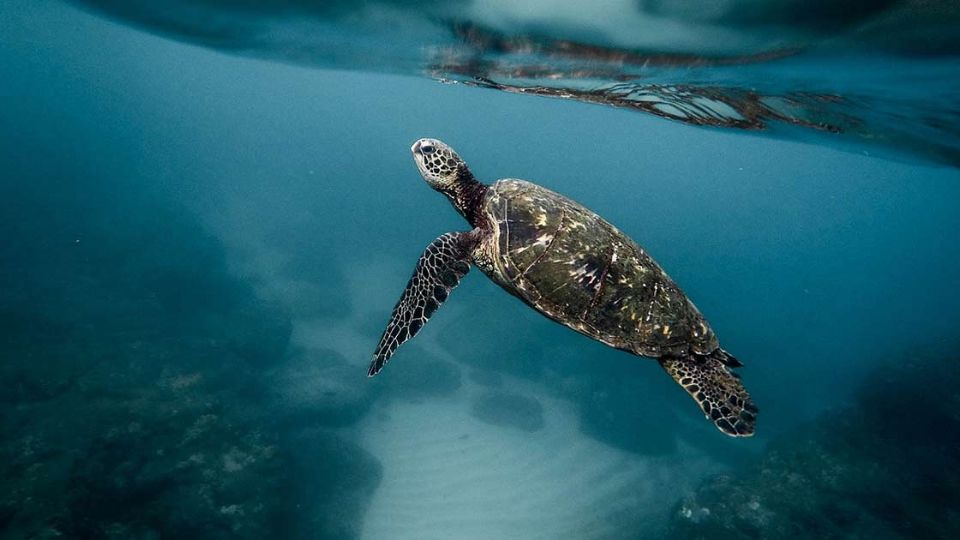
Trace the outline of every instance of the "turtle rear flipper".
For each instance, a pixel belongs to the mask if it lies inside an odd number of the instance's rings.
[[[476,242],[476,233],[467,232],[463,233],[447,233],[434,240],[425,250],[418,261],[415,271],[393,311],[389,322],[375,351],[373,360],[368,368],[368,376],[372,377],[378,373],[400,345],[415,336],[440,305],[446,300],[450,292],[458,285],[461,278],[468,273],[470,266],[470,253]]]
[[[706,416],[710,420],[725,434],[737,437],[744,437],[753,435],[758,410],[743,385],[738,375],[731,371],[731,367],[743,365],[721,348],[707,355],[693,355],[681,357],[665,357],[659,359],[660,364],[674,380],[684,388],[699,405]]]

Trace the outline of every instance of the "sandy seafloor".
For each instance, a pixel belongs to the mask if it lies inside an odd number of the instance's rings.
[[[477,90],[418,78],[311,69],[225,55],[159,38],[59,4],[15,1],[0,5],[0,314],[3,349],[0,379],[0,537],[249,537],[358,538],[951,537],[957,530],[957,327],[960,320],[960,173],[954,168],[876,158],[862,152],[692,127],[606,108]],[[526,177],[589,205],[645,246],[695,300],[728,348],[747,365],[741,372],[761,411],[756,438],[734,441],[717,432],[654,363],[603,347],[544,319],[473,271],[424,330],[372,381],[364,375],[370,354],[420,251],[436,236],[468,225],[419,178],[407,149],[421,136],[441,137],[458,149],[480,179]]]

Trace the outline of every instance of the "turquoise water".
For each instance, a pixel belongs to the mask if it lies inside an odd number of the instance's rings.
[[[706,128],[621,108],[438,83],[405,55],[350,62],[364,43],[395,39],[375,32],[345,41],[337,61],[284,40],[267,49],[204,37],[180,24],[174,32],[136,11],[83,10],[64,3],[13,1],[0,5],[0,258],[0,315],[4,350],[0,367],[0,538],[46,537],[97,538],[612,538],[955,537],[958,528],[957,333],[960,316],[960,173],[955,165],[956,104],[938,98],[958,83],[948,32],[936,50],[905,58],[902,43],[831,57],[837,76],[818,74],[816,87],[887,99],[839,109],[869,119],[870,129],[832,134],[775,119],[769,131],[720,125]],[[739,371],[761,410],[755,438],[734,440],[720,435],[655,363],[612,350],[546,320],[473,270],[420,334],[374,380],[365,377],[370,355],[420,252],[434,237],[469,226],[420,177],[408,152],[412,141],[429,135],[454,145],[480,180],[523,177],[574,198],[598,212],[646,247],[705,313],[725,346],[747,365]],[[738,84],[759,78],[793,92],[802,90],[826,45],[783,64],[752,64],[709,75]],[[729,55],[807,43],[834,28],[807,25],[788,42],[768,43],[751,33]],[[359,35],[340,13],[322,36]],[[233,29],[231,20],[204,13],[207,28]],[[938,83],[897,86],[895,70],[909,68],[910,80]],[[909,93],[923,106],[895,108]],[[249,8],[245,22],[269,16]]]

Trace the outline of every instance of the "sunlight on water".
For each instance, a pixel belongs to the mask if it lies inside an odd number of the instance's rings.
[[[960,315],[960,173],[956,166],[956,40],[952,4],[936,2],[813,2],[814,11],[798,17],[800,2],[716,1],[710,11],[684,1],[611,2],[587,17],[573,2],[240,2],[221,0],[135,1],[13,2],[0,3],[0,180],[0,314],[4,352],[0,369],[0,538],[886,538],[956,537],[960,431],[956,330]],[[423,247],[441,234],[471,227],[418,174],[409,147],[419,137],[438,137],[456,147],[479,180],[526,178],[589,206],[644,246],[696,302],[726,347],[746,365],[738,371],[761,409],[755,438],[723,437],[656,363],[596,343],[541,316],[473,269],[422,331],[374,379],[365,376],[372,352]]]

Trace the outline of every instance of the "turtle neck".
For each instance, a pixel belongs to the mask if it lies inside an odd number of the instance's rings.
[[[471,225],[475,227],[479,226],[478,220],[479,208],[488,186],[476,180],[474,176],[465,165],[459,165],[456,175],[457,180],[453,184],[451,190],[445,193],[459,213],[464,216]]]

